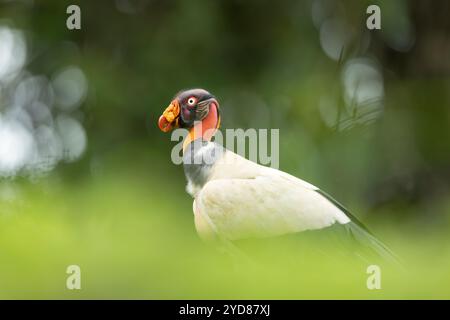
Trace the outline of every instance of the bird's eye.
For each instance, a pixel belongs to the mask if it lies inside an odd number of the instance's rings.
[[[189,106],[194,106],[196,104],[197,100],[195,97],[190,97],[187,102]]]

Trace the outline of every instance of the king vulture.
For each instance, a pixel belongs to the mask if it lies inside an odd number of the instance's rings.
[[[163,132],[168,132],[174,128],[184,128],[190,131],[183,141],[183,166],[187,181],[187,191],[193,198],[193,207],[195,228],[202,239],[220,239],[232,243],[243,239],[276,237],[304,232],[339,228],[346,239],[359,244],[379,257],[391,259],[393,257],[389,250],[378,240],[353,216],[340,204],[330,196],[311,184],[284,172],[257,164],[227,149],[211,140],[220,123],[219,103],[213,95],[202,89],[193,89],[179,92],[159,118],[158,125]]]

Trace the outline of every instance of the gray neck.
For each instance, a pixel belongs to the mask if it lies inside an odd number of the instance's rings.
[[[197,139],[189,144],[184,151],[183,160],[183,167],[188,183],[188,192],[194,196],[206,183],[209,179],[213,168],[218,159],[222,157],[225,150],[222,146],[212,142],[205,141],[201,139]]]

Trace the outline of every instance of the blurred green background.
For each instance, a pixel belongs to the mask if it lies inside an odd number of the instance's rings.
[[[450,298],[450,11],[449,1],[346,1],[328,0],[282,1],[250,0],[208,1],[154,0],[70,1],[4,0],[0,2],[0,298],[430,298]],[[182,167],[172,164],[169,153],[174,143],[156,127],[157,119],[178,90],[201,86],[219,97],[224,128],[280,128],[280,169],[313,183],[337,198],[403,259],[407,271],[383,271],[382,290],[371,291],[366,288],[366,269],[349,261],[320,259],[300,255],[292,260],[294,250],[277,250],[262,264],[237,263],[199,240],[193,226],[192,199],[187,195]],[[66,290],[66,267],[72,264],[81,266],[83,290]],[[368,4],[380,5],[382,30],[369,31],[365,28]],[[72,3],[81,7],[81,30],[66,29],[66,7]]]

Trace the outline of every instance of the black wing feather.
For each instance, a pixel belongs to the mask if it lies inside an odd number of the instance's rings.
[[[392,251],[372,234],[367,228],[340,203],[329,195],[323,191],[318,189],[317,192],[320,194],[343,212],[350,218],[351,222],[339,226],[349,238],[360,245],[368,251],[370,251],[365,253],[372,253],[386,260],[397,264],[399,263],[398,259]]]

